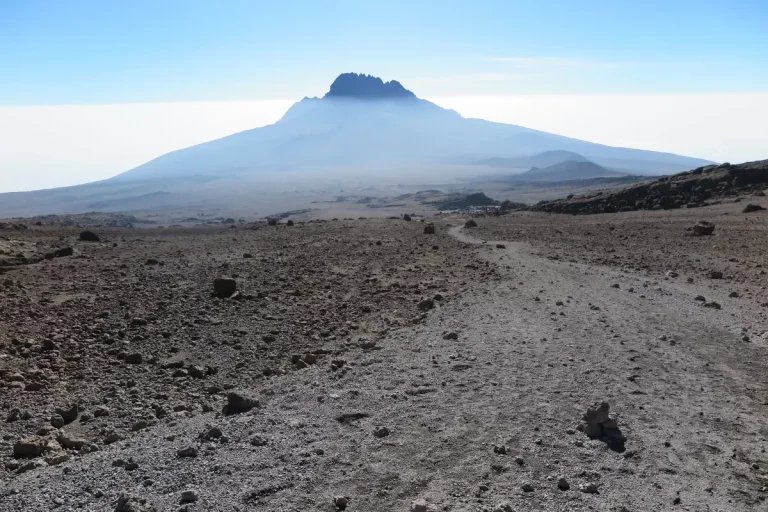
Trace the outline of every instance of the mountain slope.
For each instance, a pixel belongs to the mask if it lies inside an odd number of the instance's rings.
[[[116,180],[198,175],[224,175],[327,166],[349,166],[378,165],[391,166],[433,163],[474,155],[475,161],[490,158],[510,158],[555,151],[554,157],[563,152],[576,152],[577,156],[600,164],[601,160],[612,161],[612,167],[629,168],[637,172],[661,173],[680,171],[711,162],[672,154],[605,146],[513,125],[465,118],[455,112],[418,98],[396,81],[386,83],[374,77],[349,73],[338,76],[324,98],[305,98],[292,106],[277,123],[166,154],[118,176]]]
[[[530,169],[536,167],[542,168],[569,161],[582,162],[589,161],[586,157],[570,151],[560,150],[552,150],[537,154],[523,157],[511,158],[491,158],[478,161],[477,164],[493,167],[513,169]]]

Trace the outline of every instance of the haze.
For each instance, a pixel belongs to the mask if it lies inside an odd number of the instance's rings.
[[[202,102],[0,107],[0,193],[72,185],[109,178],[165,153],[278,121],[294,100],[263,100],[257,101]],[[443,107],[453,109],[465,116],[515,124],[610,145],[641,148],[692,155],[716,161],[747,161],[761,159],[768,144],[768,133],[762,120],[768,117],[768,94],[581,95],[453,96],[426,98]]]

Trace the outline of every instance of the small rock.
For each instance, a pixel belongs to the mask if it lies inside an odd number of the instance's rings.
[[[336,496],[333,500],[333,504],[340,510],[344,510],[347,508],[348,504],[349,501],[347,497],[341,496]]]
[[[254,408],[260,407],[259,401],[242,395],[236,392],[230,392],[227,396],[228,403],[223,407],[222,412],[225,415],[230,415],[247,412]]]
[[[94,417],[102,417],[107,416],[110,414],[110,410],[107,406],[100,405],[95,408],[93,412]]]
[[[534,486],[530,483],[527,482],[522,484],[521,489],[525,492],[533,492],[534,490]]]
[[[705,221],[699,221],[693,228],[693,232],[694,236],[705,236],[712,235],[715,228],[715,224]]]
[[[197,457],[198,452],[196,448],[189,446],[191,447],[186,447],[181,449],[177,451],[177,457],[182,458],[193,458]]]
[[[434,302],[431,298],[426,298],[419,302],[417,306],[419,310],[425,311],[430,310],[434,308]]]
[[[381,438],[389,436],[390,432],[390,431],[387,427],[383,426],[375,427],[373,434],[376,438]]]
[[[65,248],[56,249],[54,252],[54,257],[63,257],[72,256],[73,254],[73,249],[70,247],[63,247]]]
[[[93,232],[89,230],[87,230],[80,233],[79,238],[82,241],[97,242],[101,241],[98,235]]]
[[[112,431],[113,432],[110,432],[104,437],[103,442],[108,445],[119,441],[123,439],[121,435],[116,432]]]
[[[750,203],[746,205],[742,211],[742,213],[750,213],[763,210],[767,209],[765,208],[760,205]]]
[[[261,447],[267,445],[268,443],[267,439],[258,435],[254,435],[250,440],[250,444],[253,446],[257,447]]]
[[[196,490],[188,489],[181,492],[180,503],[189,503],[198,502],[199,496]]]
[[[75,437],[72,434],[64,433],[58,436],[57,441],[64,447],[70,449],[79,450],[89,443],[84,439]]]
[[[557,482],[557,486],[559,490],[565,491],[570,489],[570,485],[566,478],[564,477],[560,477]]]
[[[412,502],[411,505],[410,511],[413,512],[428,512],[428,506],[427,502],[423,499],[419,499]]]
[[[132,431],[136,432],[147,428],[149,423],[145,420],[138,420],[132,425],[131,430]]]
[[[141,353],[136,352],[128,354],[125,358],[125,362],[128,364],[141,364],[143,360],[143,357]]]
[[[235,280],[231,278],[225,278],[216,278],[213,284],[214,290],[214,294],[219,297],[225,298],[229,298],[236,292],[237,288],[237,284]]]
[[[41,437],[32,437],[17,441],[14,445],[13,452],[14,457],[19,458],[33,458],[42,455],[48,447],[48,440]]]
[[[62,428],[65,424],[65,422],[61,415],[57,414],[53,414],[50,419],[50,422],[53,427],[58,428]]]
[[[133,497],[123,493],[118,499],[116,509],[115,507],[114,512],[156,512],[155,507],[148,503],[147,499]]]
[[[221,438],[223,434],[221,430],[217,427],[213,427],[200,434],[200,438],[204,440],[208,440],[208,441]]]
[[[579,486],[579,490],[584,493],[593,494],[597,494],[598,492],[598,488],[597,484],[593,483],[585,483],[587,484],[582,484]]]
[[[475,220],[473,219],[468,219],[465,223],[464,227],[466,228],[470,228],[477,227],[477,224]]]

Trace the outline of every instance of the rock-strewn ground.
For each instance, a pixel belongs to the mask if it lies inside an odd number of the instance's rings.
[[[738,204],[700,209],[577,217],[527,213],[480,219],[470,228],[460,217],[437,220],[435,235],[424,234],[424,222],[383,219],[239,228],[159,229],[101,229],[99,242],[79,242],[76,229],[43,226],[2,233],[3,255],[14,258],[13,269],[0,275],[0,479],[0,510],[187,510],[352,511],[436,510],[457,511],[562,510],[636,511],[657,510],[763,510],[768,492],[768,402],[766,277],[761,256],[768,245],[766,212],[742,213]],[[589,437],[579,429],[588,407],[605,400],[626,442],[624,448]],[[213,281],[220,277],[234,278],[239,292],[233,299],[213,296]],[[716,223],[714,235],[696,238],[685,230],[701,219]],[[46,253],[72,246],[72,255],[44,259]]]
[[[745,195],[754,194],[758,197],[765,197],[764,190],[768,184],[768,159],[734,165],[727,163],[702,167],[689,171],[629,186],[621,189],[593,192],[576,196],[572,194],[565,199],[542,201],[531,207],[532,210],[553,213],[587,214],[623,212],[641,210],[664,210],[707,206]]]

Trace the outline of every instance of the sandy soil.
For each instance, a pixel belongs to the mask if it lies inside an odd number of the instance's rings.
[[[425,223],[390,219],[352,220],[259,228],[103,229],[100,242],[79,242],[76,228],[43,228],[1,233],[4,255],[72,246],[74,254],[27,265],[1,275],[0,307],[1,510],[89,510],[440,511],[705,511],[766,510],[768,381],[765,253],[768,234],[767,212],[742,214],[737,204],[700,209],[575,217],[528,213],[477,219],[478,227],[465,229],[462,217],[435,220],[436,235],[423,234]],[[606,400],[627,442],[622,450],[578,430],[588,406]],[[230,300],[212,296],[214,278],[233,276],[242,295]],[[227,415],[221,413],[231,391],[260,402],[248,411]],[[715,235],[695,238],[685,230],[700,219],[716,223]],[[51,426],[64,418],[77,405],[77,418],[60,428]],[[38,453],[13,454],[19,446]]]

